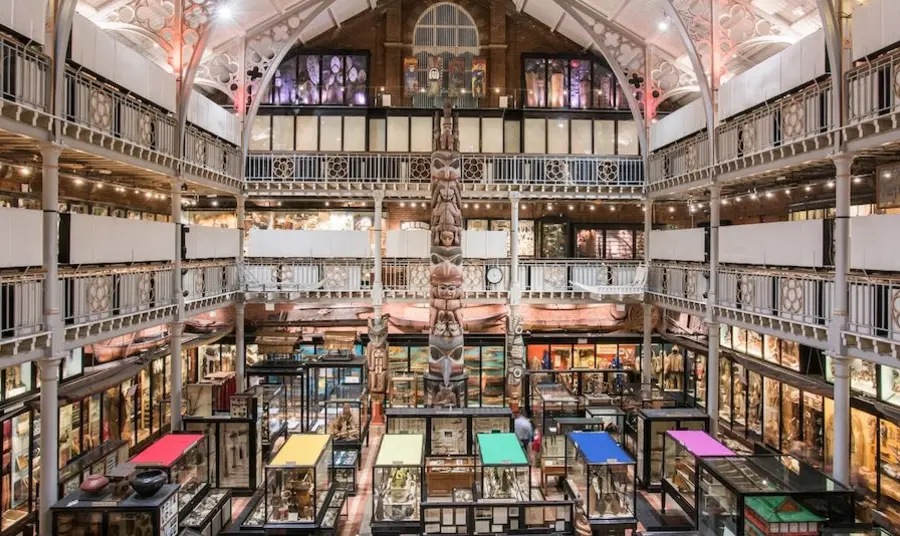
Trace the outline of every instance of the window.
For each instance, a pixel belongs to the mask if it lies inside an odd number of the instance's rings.
[[[444,97],[454,99],[453,105],[457,108],[474,108],[486,92],[486,61],[478,56],[480,52],[478,29],[472,17],[460,6],[445,1],[434,5],[425,11],[416,23],[413,34],[413,53],[416,59],[410,58],[407,65],[414,66],[417,84],[406,83],[407,97],[412,97],[413,106],[420,108],[439,108],[443,106]],[[414,86],[418,88],[418,92],[408,95]]]
[[[525,106],[534,108],[605,109],[616,109],[617,91],[613,73],[605,64],[588,58],[556,57],[543,57],[525,56],[523,60],[525,99]]]
[[[350,106],[365,106],[369,100],[367,86],[369,57],[367,53],[352,53],[348,54],[335,52],[320,55],[300,54],[284,59],[276,71],[267,94],[262,102],[263,105],[283,106],[327,105]]]

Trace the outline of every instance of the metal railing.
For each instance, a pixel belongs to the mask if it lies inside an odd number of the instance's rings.
[[[62,112],[65,119],[102,134],[127,141],[141,147],[172,157],[175,153],[175,116],[118,88],[105,83],[82,70],[69,67],[66,72],[65,81],[66,96]]]
[[[184,160],[209,171],[223,174],[230,177],[239,177],[241,172],[241,150],[236,146],[225,142],[189,124],[185,132],[185,139]]]
[[[197,300],[226,296],[241,291],[241,282],[238,269],[233,260],[225,260],[221,261],[211,261],[189,262],[182,265],[185,272],[183,278],[183,291],[186,292],[185,301],[190,302]]]
[[[808,324],[825,325],[831,319],[833,306],[833,273],[806,272],[798,270],[778,269],[765,269],[757,267],[744,267],[720,266],[718,274],[717,305]]]
[[[833,94],[830,79],[819,83],[815,83],[779,99],[727,120],[717,128],[717,162],[722,163],[757,154],[774,149],[787,144],[809,139],[831,131],[834,126],[832,114],[832,104]]]
[[[673,298],[690,301],[696,303],[706,303],[709,277],[709,265],[702,265],[653,262],[649,267],[648,274],[647,290],[652,293]]]
[[[0,36],[0,98],[25,105],[43,111],[47,111],[47,90],[49,82],[50,65],[47,57],[21,44],[6,37]]]
[[[897,93],[893,82],[900,71],[900,49],[895,49],[872,60],[867,60],[856,67],[849,70],[846,75],[848,95],[848,119],[850,123],[856,123],[898,111],[900,107],[900,97]]]
[[[18,275],[0,276],[0,293],[3,297],[0,307],[0,339],[10,339],[22,336],[35,334],[43,330],[43,285],[44,277],[43,273],[25,274]]]
[[[895,341],[900,341],[900,277],[869,277],[857,275],[848,276],[849,306],[848,331],[861,335]]]
[[[60,270],[60,289],[63,306],[62,316],[66,324],[85,324],[127,315],[174,304],[175,300],[173,289],[173,269],[171,265],[140,265],[131,267]]]
[[[674,179],[698,172],[710,166],[710,149],[708,133],[704,130],[703,132],[654,152],[650,156],[648,164],[649,168],[648,184],[654,184]]]
[[[606,187],[642,187],[644,183],[641,157],[564,155],[463,154],[461,161],[461,178],[464,183],[511,185],[548,185]],[[427,153],[289,153],[256,153],[248,157],[246,176],[248,182],[273,182],[286,183],[319,182],[429,182],[431,177],[431,155]]]

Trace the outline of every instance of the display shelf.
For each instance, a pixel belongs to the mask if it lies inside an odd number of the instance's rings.
[[[418,533],[421,531],[421,517],[420,506],[424,497],[423,492],[424,475],[423,471],[424,449],[424,436],[419,434],[385,434],[380,444],[373,469],[372,508],[371,530],[373,534],[395,534],[407,531]]]
[[[477,449],[474,439],[476,434],[483,432],[509,432],[513,430],[512,411],[508,408],[462,408],[458,409],[436,408],[388,408],[385,412],[387,433],[412,433],[425,435],[425,456],[475,456]]]
[[[356,494],[357,490],[357,471],[359,467],[361,457],[357,451],[351,450],[335,450],[333,453],[333,461],[331,465],[333,472],[333,479],[335,486],[347,492],[347,494],[352,496]]]
[[[661,498],[662,510],[665,515],[667,498],[673,499],[693,522],[697,526],[697,503],[700,483],[698,473],[698,460],[705,457],[727,457],[737,455],[705,432],[693,430],[670,430],[665,433],[664,440],[663,478],[661,484]],[[702,482],[708,491],[711,483]]]
[[[232,511],[230,490],[214,489],[209,492],[179,524],[181,528],[188,528],[196,531],[202,536],[217,536],[227,524],[231,522]]]
[[[513,433],[477,434],[477,441],[479,453],[476,466],[477,480],[476,496],[483,501],[507,501],[520,502],[530,499],[531,479],[530,464],[520,442]]]
[[[249,398],[246,416],[234,416],[222,414],[210,417],[182,417],[186,432],[201,433],[208,437],[211,445],[210,451],[216,454],[210,457],[210,461],[214,462],[210,468],[210,486],[229,489],[238,494],[250,494],[261,484],[264,454],[260,439],[268,421],[261,412],[256,398]]]
[[[50,508],[54,536],[175,536],[179,533],[178,522],[178,485],[165,485],[152,497],[142,498],[133,493],[122,500],[111,499],[109,493],[99,496],[92,496],[80,491],[69,494]]]
[[[470,456],[460,457],[437,457],[425,459],[425,484],[424,488],[425,494],[429,499],[439,497],[451,497],[455,489],[471,489],[475,482],[475,458]]]
[[[421,395],[418,390],[420,382],[416,374],[405,372],[399,373],[391,373],[389,380],[389,386],[388,407],[399,408],[413,408],[417,407],[421,399]]]
[[[637,413],[637,417],[634,423],[634,430],[626,430],[626,434],[630,432],[634,434],[634,442],[630,443],[626,437],[626,444],[632,447],[628,450],[636,457],[637,467],[637,481],[642,487],[652,491],[658,491],[661,485],[663,466],[664,433],[669,430],[698,430],[707,431],[709,426],[709,416],[702,411],[694,408],[667,408],[663,409],[640,409]]]
[[[292,526],[314,526],[327,507],[329,496],[332,490],[332,482],[330,465],[332,458],[332,439],[330,435],[316,434],[291,434],[272,461],[265,468],[265,496],[266,526],[274,525],[288,529]]]
[[[855,495],[853,490],[844,486],[797,459],[789,456],[727,456],[699,458],[698,473],[697,515],[699,532],[713,536],[727,536],[731,534],[818,534],[820,529],[831,527],[845,527],[855,522]],[[790,526],[779,526],[786,521],[794,524]]]
[[[148,469],[159,469],[167,473],[168,483],[179,484],[178,500],[179,518],[185,517],[196,503],[200,501],[209,488],[210,477],[209,454],[209,440],[207,435],[192,433],[173,433],[165,435],[139,454],[131,458],[128,463],[137,470]]]
[[[607,432],[569,432],[566,437],[566,493],[573,498],[581,498],[584,511],[592,530],[614,531],[635,530],[637,526],[636,509],[636,487],[635,472],[636,462]]]

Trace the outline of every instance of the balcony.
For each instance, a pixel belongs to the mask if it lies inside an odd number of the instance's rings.
[[[374,262],[364,259],[310,259],[285,262],[265,259],[247,259],[244,264],[245,288],[248,298],[269,301],[277,299],[293,300],[310,298],[332,300],[371,299],[374,276]],[[607,262],[590,260],[584,261],[575,260],[535,259],[520,262],[519,279],[523,302],[543,303],[591,301],[590,293],[583,288],[603,285],[626,286],[634,281],[640,261]],[[424,259],[390,259],[382,264],[382,285],[385,298],[402,301],[428,301],[430,293],[430,263]],[[464,261],[463,268],[465,299],[470,302],[485,303],[505,303],[508,298],[510,270],[509,259]],[[494,284],[488,280],[488,271],[497,268],[502,276]]]
[[[827,158],[831,151],[836,137],[832,113],[833,93],[829,79],[802,88],[797,91],[722,122],[716,129],[717,162],[711,163],[708,132],[704,131],[655,152],[649,158],[648,190],[663,192],[700,186],[714,174],[722,182],[745,178],[749,175],[803,164],[811,160]]]
[[[37,153],[39,141],[47,141],[54,121],[59,121],[66,145],[71,149],[67,155],[84,160],[90,156],[95,158],[93,167],[110,167],[96,161],[96,156],[125,164],[119,172],[142,176],[148,168],[164,177],[172,176],[175,167],[175,118],[173,114],[106,83],[71,65],[65,72],[63,107],[58,118],[51,117],[47,98],[51,75],[49,59],[44,55],[9,38],[0,36],[0,56],[4,59],[0,71],[0,129],[5,130],[0,137],[3,142]],[[187,180],[213,188],[237,191],[240,187],[241,153],[239,149],[189,124],[185,133],[183,162]],[[16,134],[26,134],[30,139],[26,140]]]
[[[262,153],[251,155],[247,163],[246,186],[250,195],[266,196],[349,197],[371,197],[374,191],[383,191],[388,198],[430,198],[431,155],[427,153],[292,153]],[[464,196],[478,199],[507,197],[509,192],[520,192],[524,198],[554,199],[605,198],[639,199],[645,191],[641,157],[552,155],[488,154],[463,154],[461,162],[461,178]]]
[[[828,328],[833,319],[834,299],[834,272],[793,269],[773,269],[756,266],[720,266],[718,274],[718,293],[714,316],[717,321],[748,328],[781,337],[786,337],[814,347],[828,350]],[[848,277],[849,297],[848,325],[842,335],[850,355],[884,363],[888,357],[900,360],[900,275],[891,277],[871,277],[854,273]],[[705,315],[709,274],[708,265],[693,264],[651,263],[648,287],[649,302],[684,313]]]

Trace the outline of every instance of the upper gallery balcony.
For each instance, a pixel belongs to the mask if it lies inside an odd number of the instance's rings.
[[[407,199],[425,199],[430,197],[431,158],[429,153],[361,153],[341,152],[316,154],[292,152],[288,153],[260,153],[249,156],[246,174],[246,186],[250,195],[352,198],[370,198],[375,191],[383,191],[388,198]],[[525,199],[640,199],[644,189],[642,158],[635,156],[564,155],[538,154],[480,154],[462,154],[461,173],[463,196],[477,199],[506,198],[510,192],[520,192]]]
[[[52,117],[47,97],[51,76],[49,59],[33,48],[0,33],[0,54],[4,59],[4,68],[0,70],[0,138],[6,146],[37,155],[40,141],[48,141],[55,124],[59,124],[65,149],[60,161],[77,170],[103,169],[106,173],[142,180],[168,181],[180,164],[176,162],[174,113],[71,62],[65,73],[63,106],[58,117]],[[185,133],[183,158],[181,164],[186,181],[215,190],[235,192],[240,188],[241,159],[238,147],[189,123]]]

